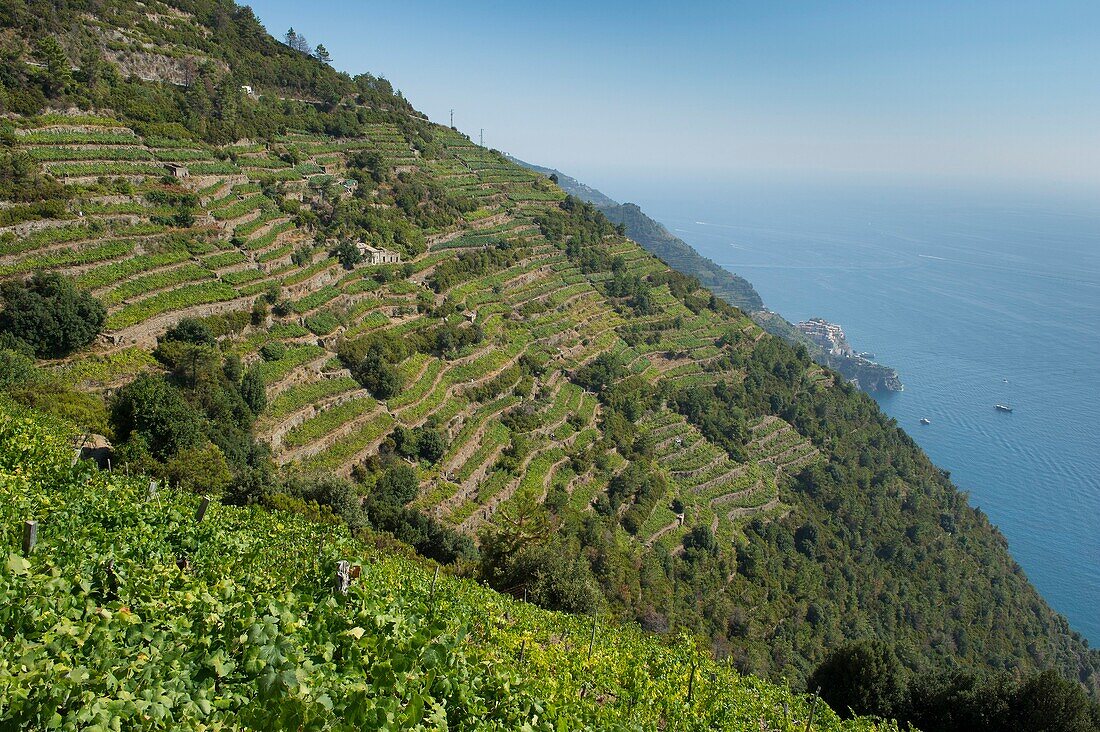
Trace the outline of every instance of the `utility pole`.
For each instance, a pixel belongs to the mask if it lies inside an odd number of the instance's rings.
[[[480,133],[480,146],[484,148],[484,130],[485,129],[481,128]]]
[[[453,129],[454,127],[454,111],[452,108],[450,111],[450,125]]]

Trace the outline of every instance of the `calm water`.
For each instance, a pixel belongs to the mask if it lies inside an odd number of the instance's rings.
[[[842,324],[855,349],[870,351],[899,370],[906,392],[879,396],[880,405],[904,427],[1007,536],[1013,554],[1048,601],[1093,643],[1100,643],[1100,389],[1100,208],[1036,198],[882,190],[809,191],[778,187],[762,190],[720,186],[670,197],[655,184],[651,191],[635,183],[633,194],[644,209],[706,255],[753,281],[768,307],[795,321],[817,315]],[[1014,406],[1011,415],[993,410],[995,402]]]

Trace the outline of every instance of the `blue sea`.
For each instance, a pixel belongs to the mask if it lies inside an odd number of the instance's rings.
[[[625,196],[705,255],[753,282],[767,306],[793,322],[818,315],[843,326],[854,349],[876,353],[878,361],[898,368],[905,392],[875,397],[1006,535],[1014,557],[1051,605],[1095,645],[1100,640],[1100,204],[1049,193],[873,186],[709,183],[704,187],[658,180],[649,185],[635,178],[629,185],[602,188],[622,201]],[[1012,406],[1012,414],[994,410],[996,402]]]

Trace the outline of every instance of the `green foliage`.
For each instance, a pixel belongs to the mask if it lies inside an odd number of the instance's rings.
[[[399,393],[403,386],[403,379],[396,366],[407,356],[407,346],[401,339],[383,333],[376,333],[359,339],[342,343],[340,347],[339,356],[344,365],[351,370],[352,376],[377,399],[382,400],[388,399]]]
[[[106,314],[102,304],[86,293],[77,289],[71,281],[59,275],[38,273],[25,283],[10,281],[0,284],[0,297],[3,301],[3,309],[0,313],[0,333],[8,334],[28,344],[38,357],[53,358],[64,356],[90,343],[103,325]]]
[[[317,517],[213,505],[201,524],[193,521],[197,498],[162,489],[155,500],[147,500],[147,480],[100,473],[85,464],[70,468],[67,436],[31,419],[6,412],[0,419],[0,523],[11,528],[31,514],[40,520],[39,544],[29,558],[17,554],[18,532],[4,531],[5,571],[0,574],[0,619],[6,656],[21,663],[0,665],[0,683],[6,691],[0,716],[12,728],[70,727],[144,729],[437,729],[620,730],[668,728],[689,732],[742,730],[764,722],[775,729],[803,729],[811,700],[738,673],[704,655],[685,637],[665,645],[629,627],[608,629],[605,622],[548,613],[444,574],[437,580],[423,563],[377,553],[355,540],[322,509],[301,500],[282,502]],[[822,732],[894,729],[865,720],[843,723],[819,704],[812,724]],[[332,588],[336,561],[348,560],[359,569],[345,596]],[[63,630],[83,639],[83,643],[51,642]]]
[[[896,713],[902,698],[904,683],[903,673],[900,664],[890,648],[881,641],[861,641],[843,647],[830,654],[808,679],[808,688],[820,690],[820,695],[831,707],[844,717],[871,715],[890,717]]]
[[[111,404],[111,423],[118,442],[124,442],[135,436],[155,458],[163,460],[168,459],[185,450],[193,448],[200,443],[202,431],[201,417],[186,401],[180,393],[160,377],[143,374],[119,390]]]
[[[389,437],[387,443],[394,452],[403,457],[415,460],[422,460],[432,464],[438,462],[446,452],[447,447],[446,440],[441,430],[423,426],[418,427],[411,430],[399,425]]]
[[[192,318],[184,318],[168,329],[160,340],[164,342],[175,341],[197,345],[204,345],[211,346],[215,345],[215,337],[209,326],[202,321]]]
[[[258,415],[263,412],[267,405],[266,391],[263,377],[258,367],[254,366],[243,374],[240,385],[240,394],[245,403],[253,414]]]
[[[1021,677],[1008,672],[985,674],[955,669],[947,671],[928,671],[911,679],[896,713],[900,720],[928,732],[980,732],[1042,730],[1054,732],[1093,732],[1100,729],[1100,705],[1090,700],[1079,684],[1063,678],[1051,669]]]
[[[572,378],[575,383],[590,391],[600,394],[609,386],[626,374],[626,369],[615,355],[610,353],[602,353],[589,363],[583,366],[574,373]]]
[[[458,283],[494,272],[512,265],[520,259],[525,250],[514,246],[507,242],[501,241],[493,247],[469,252],[464,252],[457,257],[445,260],[436,266],[428,280],[429,286],[437,293],[445,292]]]
[[[329,254],[338,260],[345,269],[350,270],[362,261],[363,258],[355,242],[348,240],[343,240]]]
[[[377,481],[374,493],[379,500],[397,506],[404,506],[415,498],[419,489],[419,483],[415,469],[407,465],[401,464],[395,464],[385,469]]]
[[[290,532],[311,563],[346,523],[368,541],[448,562],[475,562],[480,579],[546,606],[636,619],[659,633],[689,630],[736,667],[799,683],[843,638],[874,637],[888,643],[908,670],[950,665],[1028,670],[1047,663],[1095,688],[1097,658],[1041,600],[1006,554],[1003,539],[877,408],[796,351],[759,334],[745,317],[687,277],[646,256],[600,213],[461,137],[425,123],[383,78],[344,76],[265,35],[252,13],[222,0],[181,0],[155,18],[116,0],[92,7],[34,1],[14,4],[0,21],[12,39],[60,37],[64,52],[81,70],[55,86],[13,46],[0,61],[0,102],[12,126],[0,130],[0,220],[59,219],[38,233],[0,238],[0,276],[79,266],[79,286],[103,290],[112,328],[129,328],[198,304],[233,302],[237,310],[172,329],[151,359],[83,360],[54,373],[10,355],[9,395],[110,434],[101,398],[73,387],[114,388],[144,371],[164,367],[146,392],[123,397],[152,405],[154,418],[177,409],[186,435],[175,435],[121,408],[115,462],[243,505],[276,506],[323,522],[324,530]],[[308,728],[302,699],[326,699],[344,711],[342,691],[364,682],[336,658],[300,653],[289,666],[309,685],[286,720],[243,701],[257,686],[210,670],[173,701],[169,725],[188,726],[190,705],[242,682],[241,698],[203,716],[207,728],[244,724]],[[584,720],[563,711],[558,729],[609,728],[610,711],[627,709],[635,728],[687,729],[708,717],[669,711],[676,685],[618,684],[625,674],[649,674],[648,664],[609,669],[607,690],[554,692],[555,707],[538,719],[590,702]],[[208,57],[185,87],[124,79],[99,55],[102,30],[113,59],[155,48],[174,58]],[[406,265],[372,268],[370,281],[337,270],[355,264],[347,246],[325,258],[314,241],[361,241],[403,253]],[[285,481],[253,434],[272,434],[289,415],[323,399],[308,421],[282,434],[280,461],[308,442]],[[220,180],[193,194],[161,178],[164,162],[185,161],[194,174],[249,176],[239,185]],[[200,197],[215,218],[242,221],[228,241],[218,231],[167,232],[192,223]],[[764,694],[737,728],[782,727],[777,696]],[[250,624],[282,610],[303,576],[291,580],[244,614]],[[53,171],[76,175],[143,174],[155,180],[61,183],[41,171],[44,160]],[[239,533],[215,566],[262,586],[241,556]],[[237,626],[181,638],[243,662],[242,648],[215,640]],[[200,590],[220,599],[212,612],[238,611],[208,564]],[[336,363],[327,345],[287,345],[293,339],[330,334],[347,325]],[[358,186],[349,194],[317,167],[344,163]],[[112,109],[103,114],[23,116],[47,104],[52,108]],[[276,536],[258,509],[232,521]],[[462,531],[489,521],[482,556]],[[774,415],[790,423],[770,442],[763,419]],[[279,318],[306,317],[263,332],[269,306]],[[257,428],[252,422],[265,408],[265,383],[279,392]],[[358,379],[319,380],[343,364]],[[360,483],[312,478],[350,470]],[[107,216],[146,218],[137,225],[103,224]],[[254,256],[266,267],[224,274]],[[246,371],[240,360],[259,348],[263,361]],[[302,636],[302,647],[317,649],[332,639]],[[574,678],[596,678],[588,666],[573,665]],[[738,679],[723,666],[708,666],[716,678]],[[286,547],[276,543],[254,547],[259,557]],[[383,684],[375,698],[405,699]],[[150,713],[130,726],[156,726]],[[67,711],[51,697],[41,709]],[[670,447],[681,433],[692,446]],[[0,345],[25,346],[9,335]],[[77,202],[89,217],[75,221]]]
[[[62,218],[64,204],[72,195],[71,191],[51,177],[43,174],[26,151],[1,149],[0,154],[0,199],[27,205],[10,213],[5,213],[6,225],[48,217]]]
[[[277,341],[269,341],[260,347],[260,355],[266,361],[271,362],[278,361],[285,357],[287,353],[287,348],[284,343]]]

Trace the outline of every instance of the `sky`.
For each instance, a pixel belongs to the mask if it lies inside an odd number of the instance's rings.
[[[592,184],[629,178],[855,177],[862,180],[958,180],[1048,185],[1100,192],[1100,3],[1095,0],[904,0],[788,0],[707,2],[553,2],[314,0],[254,0],[252,8],[270,32],[280,38],[289,27],[326,46],[339,70],[383,75],[433,121],[447,123],[453,108],[455,126],[477,141],[483,128],[485,144],[529,161],[554,166]]]

